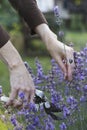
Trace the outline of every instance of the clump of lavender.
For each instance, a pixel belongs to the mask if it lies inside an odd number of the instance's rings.
[[[63,74],[56,62],[52,58],[51,62],[52,66],[50,70],[46,75],[41,73],[43,73],[43,70],[39,60],[37,59],[36,61],[37,71],[36,75],[33,74],[31,75],[34,75],[34,82],[36,85],[37,89],[43,90],[45,94],[46,93],[48,92],[47,97],[51,103],[56,105],[59,109],[60,107],[62,111],[59,113],[59,117],[61,117],[60,124],[59,126],[60,130],[66,130],[72,127],[73,124],[73,127],[75,123],[79,121],[80,122],[84,121],[85,117],[85,113],[82,110],[85,105],[86,105],[87,99],[87,59],[86,61],[87,55],[87,48],[84,48],[81,52],[77,53],[75,53],[75,59],[76,67],[73,75],[73,79],[72,82],[66,81],[64,79]],[[47,130],[49,127],[49,130],[55,130],[55,122],[59,121],[60,120],[56,120],[56,121],[48,114],[46,112],[43,105],[40,105],[38,109],[35,104],[28,104],[28,109],[24,108],[19,111],[17,109],[16,113],[14,112],[16,114],[16,118],[17,122],[13,120],[12,120],[15,125],[14,127],[18,127],[20,123],[21,127],[21,129],[29,130],[33,129],[35,130],[42,129]],[[20,94],[19,96],[24,99],[24,95]],[[38,80],[38,76],[39,76],[39,81],[41,82],[37,82]],[[81,122],[81,127],[83,127],[83,125]],[[44,90],[43,87],[43,83],[44,85]],[[40,73],[41,75],[40,77],[39,75]],[[21,118],[21,123],[20,121]]]
[[[83,123],[86,117],[86,112],[84,112],[87,106],[87,47],[86,47],[78,53],[76,53],[74,54],[75,58],[75,62],[76,66],[73,75],[73,79],[71,82],[64,80],[63,74],[58,65],[53,58],[51,61],[51,68],[47,74],[44,74],[44,72],[40,62],[37,58],[36,60],[37,72],[38,73],[34,74],[31,67],[31,69],[28,68],[30,68],[26,62],[29,73],[30,72],[32,76],[33,74],[33,79],[37,89],[44,91],[45,95],[48,99],[48,101],[55,105],[56,107],[61,109],[62,110],[61,112],[57,112],[58,118],[53,118],[52,115],[49,114],[49,112],[46,112],[43,104],[25,103],[27,102],[24,100],[24,96],[26,96],[22,93],[19,93],[19,97],[23,100],[25,105],[24,106],[23,108],[19,110],[15,109],[10,110],[10,116],[9,114],[12,123],[14,127],[14,130],[40,130],[38,129],[45,130],[54,130],[56,129],[56,125],[57,123],[59,124],[59,128],[57,129],[64,130],[71,129],[73,125],[74,130],[76,127],[75,125],[77,121],[80,125],[80,129],[84,128],[84,124]],[[49,103],[48,106],[49,108]]]

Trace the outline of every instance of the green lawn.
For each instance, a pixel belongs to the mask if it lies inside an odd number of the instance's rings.
[[[72,42],[74,44],[74,48],[79,51],[86,46],[87,42],[87,32],[72,32],[66,31],[65,38],[66,43],[70,44]]]
[[[7,92],[11,89],[10,88],[9,85],[10,87],[9,82],[9,75],[8,70],[5,64],[1,62],[0,63],[0,85],[3,86],[3,92],[7,94],[9,93]]]

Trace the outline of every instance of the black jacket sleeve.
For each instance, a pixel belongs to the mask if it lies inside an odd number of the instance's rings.
[[[20,16],[22,16],[28,25],[32,30],[34,30],[36,26],[42,24],[43,23],[47,23],[47,22],[44,16],[40,10],[39,9],[37,5],[37,4],[36,0],[9,0],[9,1],[12,5],[18,12]]]

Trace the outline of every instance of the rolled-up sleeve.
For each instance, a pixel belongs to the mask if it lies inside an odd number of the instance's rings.
[[[46,23],[47,25],[47,22],[43,14],[39,9],[37,5],[37,4],[36,0],[9,0],[9,1],[12,5],[18,12],[20,15],[21,16],[22,16],[30,28],[33,30],[35,29],[35,27],[43,23]]]
[[[5,44],[7,43],[10,38],[9,34],[0,26],[0,48]]]

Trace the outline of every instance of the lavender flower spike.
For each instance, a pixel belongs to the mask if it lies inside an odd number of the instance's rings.
[[[54,8],[54,14],[56,19],[56,23],[58,24],[59,27],[62,23],[62,21],[59,8],[60,7],[56,6]]]
[[[67,127],[65,123],[63,121],[62,124],[60,126],[60,130],[67,130]]]
[[[56,17],[59,17],[60,15],[59,8],[60,7],[56,6],[54,8],[54,13]]]

